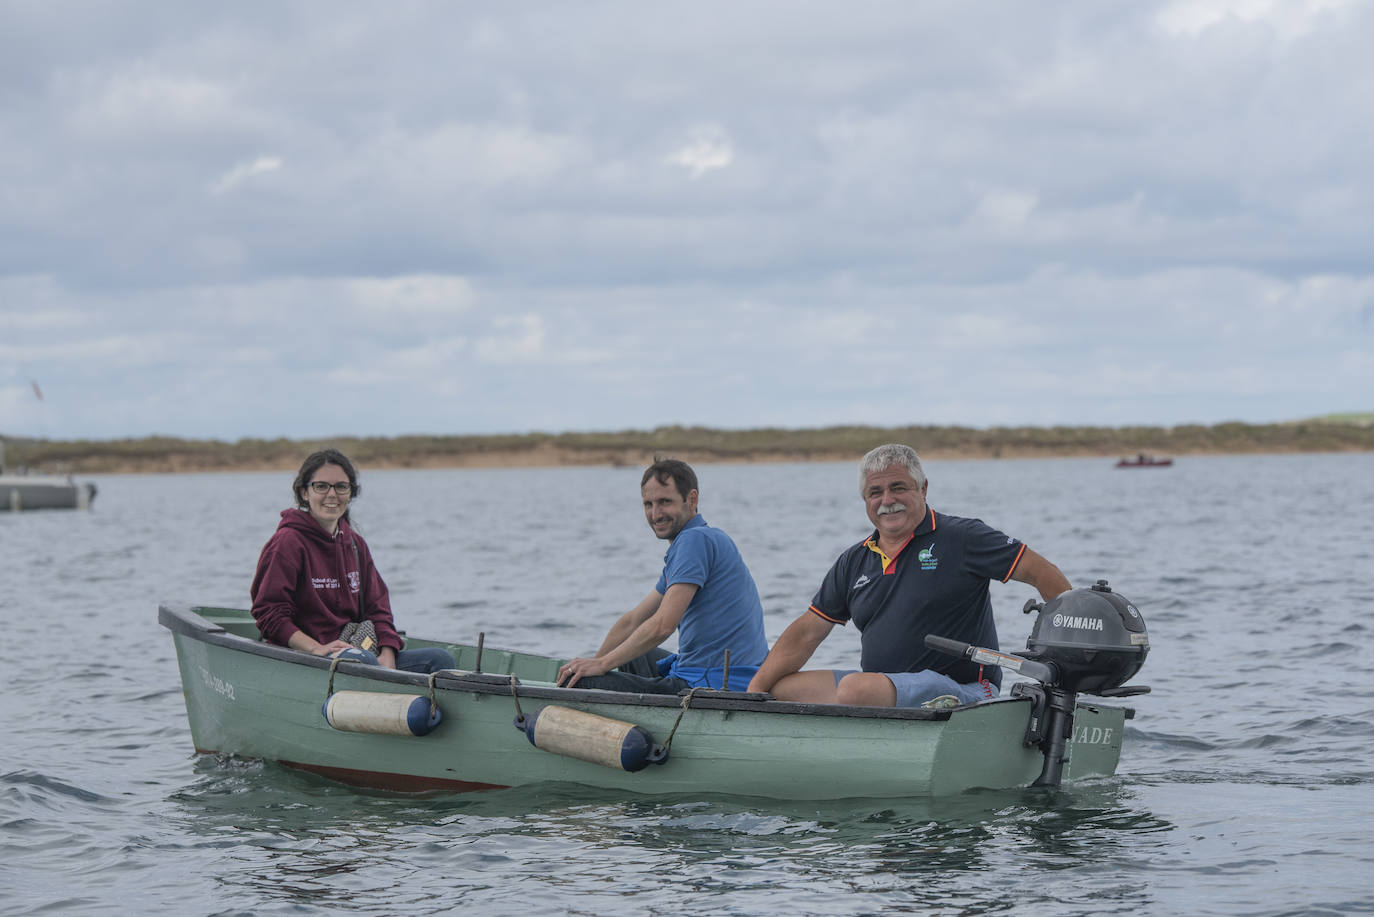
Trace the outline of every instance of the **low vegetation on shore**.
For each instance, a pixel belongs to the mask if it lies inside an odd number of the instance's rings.
[[[1374,451],[1374,414],[1348,414],[1280,424],[1229,423],[1167,427],[1073,427],[845,426],[808,429],[725,430],[700,427],[667,426],[648,431],[375,437],[340,436],[327,439],[241,439],[235,442],[158,437],[84,442],[4,437],[6,467],[46,472],[93,473],[292,469],[311,450],[333,445],[367,468],[548,466],[557,465],[644,465],[658,452],[694,462],[769,462],[850,460],[882,442],[904,442],[933,459],[1134,456],[1140,453],[1162,455]]]

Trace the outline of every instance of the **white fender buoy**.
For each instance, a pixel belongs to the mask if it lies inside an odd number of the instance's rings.
[[[656,750],[652,736],[638,725],[560,706],[546,706],[532,714],[517,716],[514,725],[525,733],[531,744],[540,749],[594,763],[631,772],[641,770],[650,763],[663,764],[667,759],[667,750]]]
[[[322,712],[329,725],[337,730],[385,735],[422,736],[433,730],[442,720],[441,709],[426,696],[354,691],[337,691],[328,697],[322,707]]]

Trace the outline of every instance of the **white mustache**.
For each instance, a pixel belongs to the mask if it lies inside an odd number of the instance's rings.
[[[902,511],[906,509],[905,505],[898,503],[880,505],[877,511],[877,515],[883,515],[890,514]]]

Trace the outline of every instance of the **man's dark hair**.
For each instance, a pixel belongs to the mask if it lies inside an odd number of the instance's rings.
[[[682,499],[685,500],[690,492],[699,489],[696,475],[690,466],[680,460],[655,456],[654,462],[646,469],[641,480],[641,489],[652,476],[661,484],[666,484],[671,480],[676,486]]]

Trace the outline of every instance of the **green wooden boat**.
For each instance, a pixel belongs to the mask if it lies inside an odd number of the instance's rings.
[[[798,800],[943,795],[980,787],[1003,788],[1031,785],[1046,769],[1046,752],[1027,742],[1028,726],[1046,721],[1044,707],[1032,696],[1011,696],[979,704],[940,709],[899,709],[787,703],[764,694],[703,690],[679,697],[558,688],[554,684],[559,658],[407,637],[408,646],[443,646],[453,653],[459,668],[429,676],[319,658],[262,642],[251,616],[243,610],[163,605],[158,614],[174,641],[195,750],[269,760],[355,785],[402,791],[461,791],[564,782],[646,794],[723,793]],[[1134,711],[1120,706],[1076,701],[1057,779],[1113,774],[1119,761],[1124,723]],[[328,698],[372,699],[390,705],[433,701],[443,718],[427,735],[334,728],[322,712]],[[629,745],[628,723],[648,733],[654,751],[632,771],[607,759],[607,742]],[[546,735],[515,725],[550,721],[571,711],[572,725]]]

